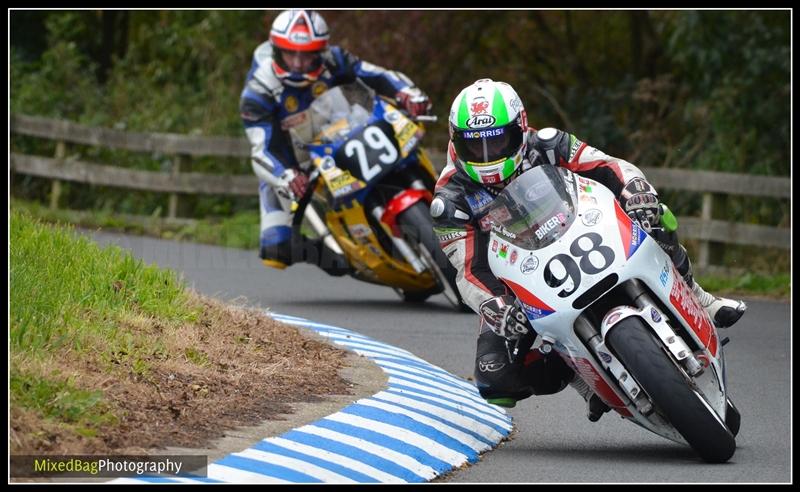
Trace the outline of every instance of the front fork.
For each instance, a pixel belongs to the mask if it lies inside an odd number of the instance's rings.
[[[314,207],[309,204],[305,210],[304,217],[308,222],[312,229],[318,236],[323,239],[324,244],[336,254],[344,256],[344,253],[340,246],[333,236],[325,223],[319,215]]]

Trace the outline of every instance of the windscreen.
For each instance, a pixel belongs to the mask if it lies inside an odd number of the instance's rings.
[[[527,250],[535,250],[543,248],[551,244],[564,234],[575,218],[575,207],[570,188],[575,186],[572,179],[564,179],[568,171],[549,165],[540,165],[527,171],[509,183],[491,205],[488,215],[493,230],[511,243]]]

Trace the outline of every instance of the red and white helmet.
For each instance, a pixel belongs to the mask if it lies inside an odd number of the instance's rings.
[[[270,32],[270,41],[273,47],[273,68],[276,75],[287,83],[298,86],[307,84],[316,80],[321,74],[324,68],[322,65],[321,52],[328,48],[329,33],[327,24],[318,12],[307,10],[286,10],[279,14],[272,24]],[[282,51],[293,52],[311,52],[319,54],[317,62],[305,73],[292,72],[283,60]]]

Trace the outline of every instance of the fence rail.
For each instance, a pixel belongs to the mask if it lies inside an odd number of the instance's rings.
[[[56,152],[53,158],[10,153],[10,169],[17,173],[52,179],[51,208],[57,208],[61,180],[158,192],[170,193],[168,218],[175,219],[179,194],[198,194],[251,196],[257,194],[257,178],[253,175],[216,175],[201,173],[181,172],[182,163],[189,163],[194,156],[215,156],[247,158],[250,153],[249,143],[243,138],[221,137],[203,137],[161,133],[136,133],[110,129],[89,127],[69,121],[22,115],[11,115],[11,133],[57,141]],[[791,198],[791,178],[749,175],[732,173],[643,167],[643,171],[655,188],[703,193],[701,217],[679,217],[682,238],[700,241],[700,250],[697,260],[698,268],[710,267],[710,249],[713,243],[763,246],[790,249],[790,229],[784,228],[713,220],[715,204],[729,195],[770,197],[784,199]],[[157,152],[164,155],[175,155],[177,163],[169,173],[128,169],[65,158],[67,143],[107,147],[142,152]],[[444,152],[430,152],[433,162],[444,162]]]

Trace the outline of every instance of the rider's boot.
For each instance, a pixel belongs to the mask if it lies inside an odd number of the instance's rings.
[[[715,296],[707,292],[694,280],[692,290],[699,301],[711,318],[717,328],[725,328],[729,327],[738,321],[744,313],[747,307],[744,301]]]
[[[259,252],[259,256],[265,265],[273,268],[284,269],[288,266],[298,262],[305,262],[316,265],[332,276],[342,276],[352,272],[350,265],[342,255],[336,253],[325,244],[322,239],[311,239],[300,236],[275,244],[267,246],[262,246]]]
[[[322,238],[313,239],[298,235],[299,236],[293,238],[292,253],[294,261],[301,261],[316,265],[332,276],[342,276],[351,273],[352,269],[345,257],[331,250]]]
[[[321,239],[314,240],[320,251],[319,260],[317,263],[318,266],[332,276],[343,276],[352,273],[352,269],[346,258],[342,255],[335,252]]]
[[[587,403],[587,418],[592,422],[598,421],[604,413],[610,411],[610,407],[597,395],[592,391],[588,385],[577,373],[574,378],[569,384],[581,395]]]

